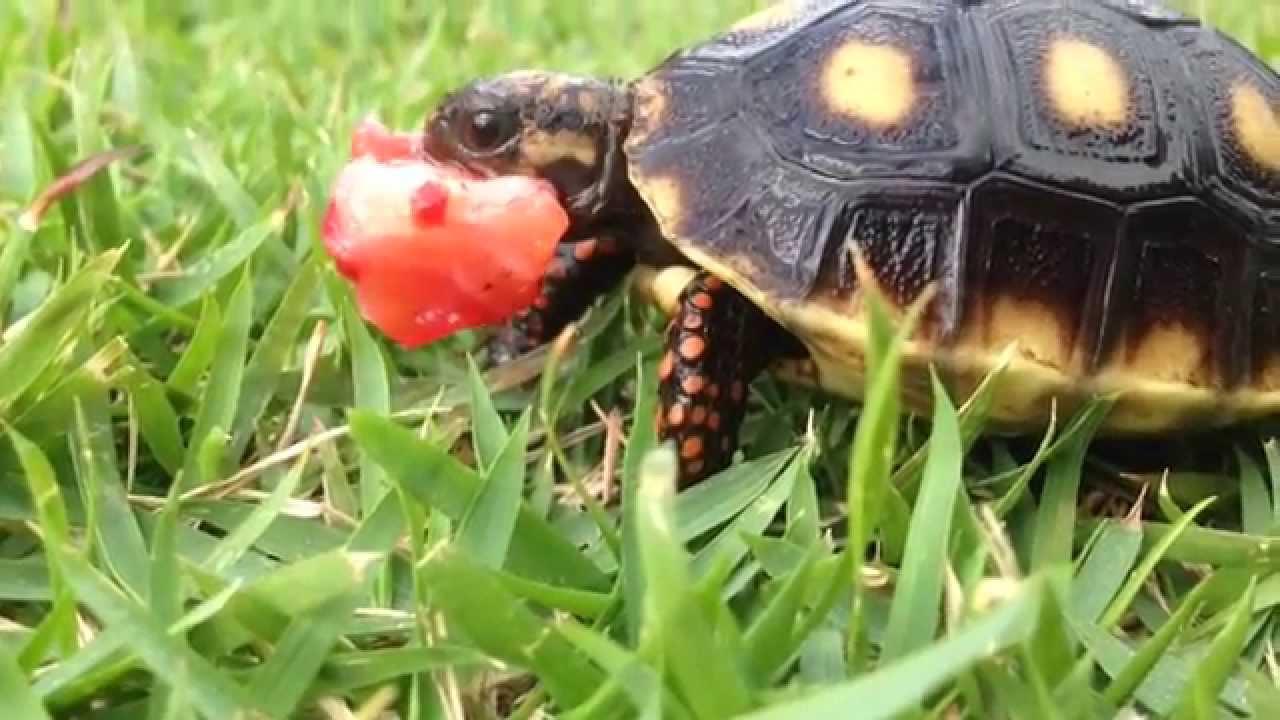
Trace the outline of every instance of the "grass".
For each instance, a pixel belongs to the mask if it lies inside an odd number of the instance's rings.
[[[748,10],[754,1],[570,0],[386,3],[221,0],[32,1],[0,4],[0,527],[0,693],[7,719],[78,718],[388,717],[751,718],[1093,718],[1124,711],[1177,718],[1280,717],[1276,654],[1280,599],[1280,446],[1243,438],[1238,459],[1206,468],[1169,459],[1170,475],[1116,473],[1090,438],[1104,402],[1062,421],[1037,449],[978,437],[986,395],[953,399],[940,392],[929,424],[901,416],[893,327],[878,325],[867,406],[858,408],[763,380],[755,385],[742,463],[689,493],[671,494],[672,457],[652,448],[652,368],[661,319],[619,294],[586,319],[575,347],[482,375],[468,367],[469,335],[414,354],[397,351],[365,327],[317,246],[318,216],[353,123],[375,108],[391,125],[411,126],[443,91],[474,75],[525,65],[629,76]],[[1204,2],[1197,8],[1273,60],[1280,60],[1280,13],[1253,0]],[[109,168],[80,167],[74,192],[52,205],[38,226],[22,213],[52,181],[90,157]],[[1148,514],[1109,520],[1077,497],[1131,505],[1139,486],[1151,493]],[[845,549],[876,538],[873,558]]]

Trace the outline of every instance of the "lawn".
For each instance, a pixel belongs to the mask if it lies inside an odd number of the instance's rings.
[[[897,407],[894,329],[878,327],[870,402],[862,408],[762,379],[754,385],[742,463],[691,491],[672,496],[670,455],[652,451],[653,372],[663,320],[620,292],[593,309],[572,348],[481,373],[467,359],[480,338],[467,334],[415,353],[398,350],[360,321],[349,292],[318,249],[319,216],[354,123],[373,110],[392,126],[413,127],[442,92],[473,76],[528,65],[628,77],[762,3],[754,0],[455,0],[382,3],[351,0],[23,0],[0,3],[0,537],[0,705],[4,719],[445,718],[1016,718],[1279,716],[1280,533],[1280,448],[1249,432],[1221,450],[1227,461],[1133,473],[1098,452],[1091,433],[1105,402],[1061,420],[1039,445],[978,438],[986,395],[938,400],[928,423]],[[1280,7],[1275,0],[1189,0],[1188,6],[1280,64]],[[40,214],[40,193],[86,158],[63,197]],[[1146,512],[1125,516],[1144,491]]]

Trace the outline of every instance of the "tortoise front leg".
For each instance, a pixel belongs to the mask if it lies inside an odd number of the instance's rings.
[[[634,251],[612,236],[604,235],[600,237],[561,243],[543,281],[541,292],[533,306],[519,313],[490,339],[487,346],[490,365],[501,365],[554,339],[567,325],[580,317],[596,298],[619,284],[635,264]]]
[[[660,406],[657,424],[661,441],[673,440],[680,462],[679,485],[685,488],[727,467],[737,447],[739,430],[745,413],[748,385],[772,360],[797,351],[798,343],[769,317],[729,285],[709,273],[701,272],[682,290],[675,315],[667,330],[666,351],[659,367]]]

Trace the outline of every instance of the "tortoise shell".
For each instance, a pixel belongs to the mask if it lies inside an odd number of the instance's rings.
[[[1219,424],[1280,411],[1280,78],[1230,38],[1145,0],[811,0],[779,3],[704,44],[676,54],[634,85],[634,123],[625,147],[632,180],[667,238],[692,261],[722,276],[807,345],[824,388],[856,397],[861,390],[867,285],[902,309],[933,288],[925,318],[907,349],[919,401],[927,402],[927,366],[935,364],[955,388],[970,387],[1003,360],[1009,361],[995,419],[1007,424],[1044,423],[1054,398],[1069,404],[1095,393],[1119,393],[1110,428],[1134,432]]]

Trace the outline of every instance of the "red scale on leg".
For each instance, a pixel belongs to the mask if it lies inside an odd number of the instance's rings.
[[[673,442],[680,460],[680,484],[685,487],[721,470],[731,461],[745,407],[747,385],[772,357],[770,353],[784,344],[773,340],[772,335],[779,332],[778,326],[730,286],[703,272],[684,289],[678,302],[677,315],[667,327],[667,350],[659,366],[661,408],[660,437]]]

